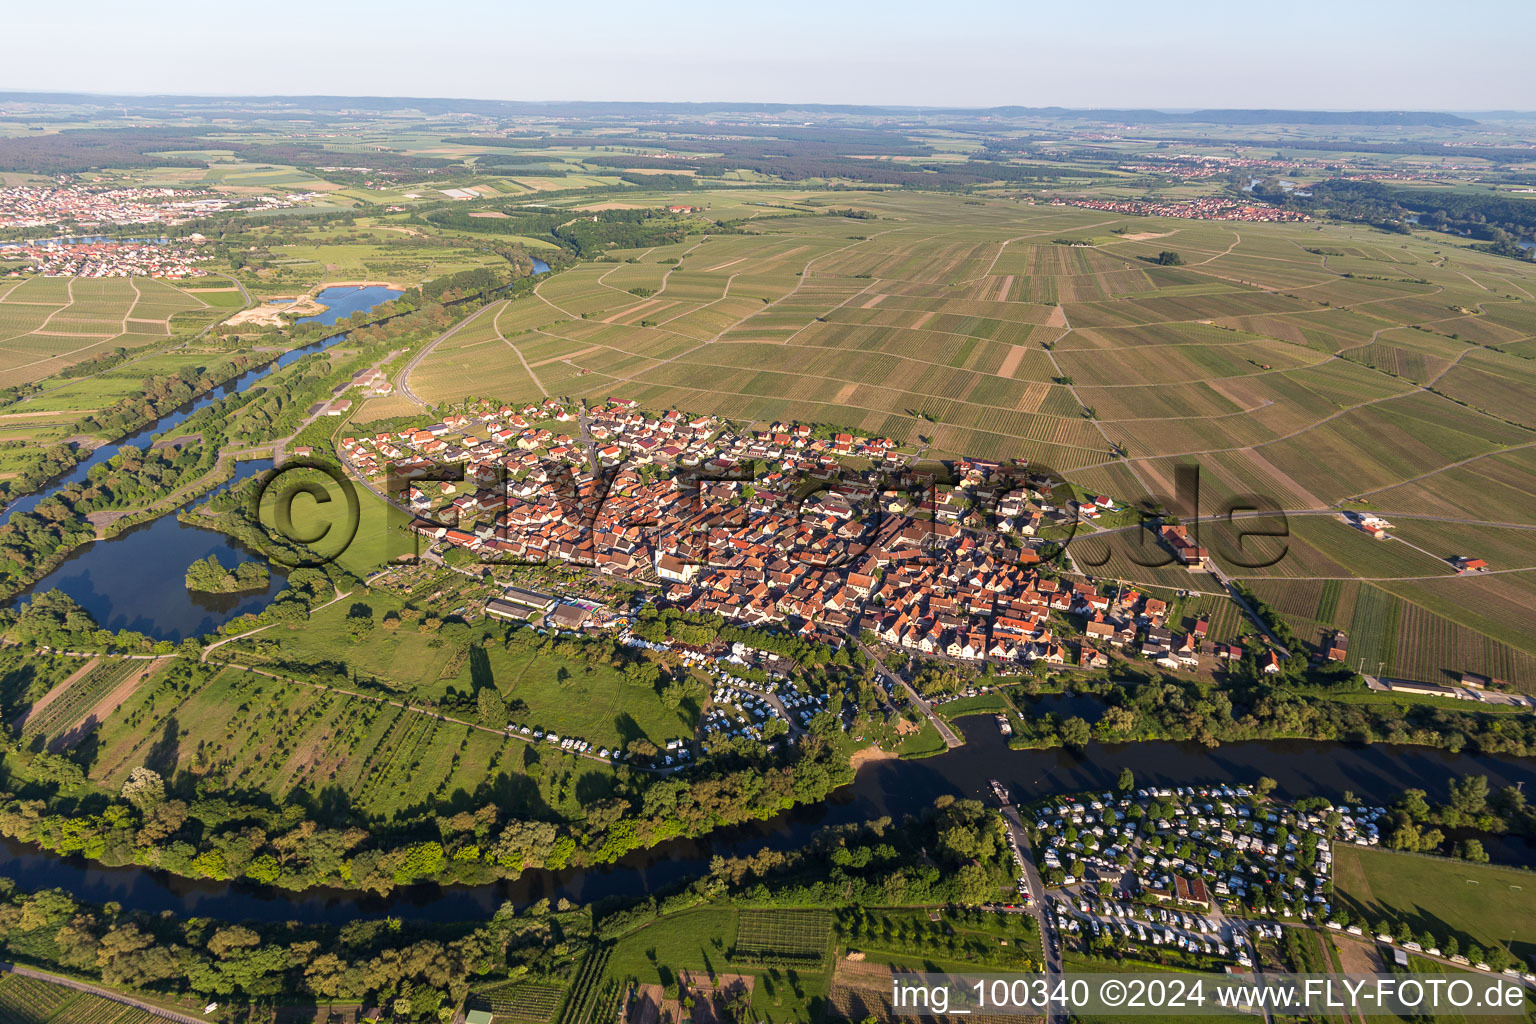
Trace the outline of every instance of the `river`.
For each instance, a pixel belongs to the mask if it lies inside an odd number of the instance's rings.
[[[275,570],[266,589],[230,595],[196,594],[186,591],[181,571],[193,561],[216,554],[227,569],[256,557],[228,535],[180,523],[171,513],[75,551],[55,569],[13,599],[12,605],[36,593],[58,588],[79,603],[103,628],[133,630],[156,638],[176,641],[210,632],[227,620],[264,607],[285,584],[284,574]],[[90,457],[42,490],[14,501],[7,513],[32,510],[46,497],[86,480],[93,467],[107,462],[126,446],[146,447],[156,436],[171,431],[201,409],[230,394],[244,390],[304,356],[339,344],[347,335],[339,334],[292,350],[183,405],[132,434],[95,450]],[[355,313],[368,311],[402,294],[398,289],[372,285],[327,287],[316,298],[328,308],[295,322],[332,325]],[[270,459],[239,463],[233,483],[271,466]],[[532,258],[534,276],[551,270],[546,261]],[[163,567],[163,571],[144,573],[144,566]]]
[[[107,462],[125,446],[146,447],[156,435],[172,430],[200,410],[228,395],[246,389],[276,370],[289,365],[306,355],[331,347],[346,338],[344,333],[282,353],[271,361],[253,369],[199,397],[180,406],[144,427],[112,443],[104,444],[92,452],[91,456],[38,492],[19,498],[8,507],[7,515],[19,511],[32,511],[38,503],[68,486],[84,482],[92,468]],[[298,323],[317,322],[328,326],[355,312],[368,310],[401,294],[398,290],[372,286],[329,288],[319,292],[318,300],[329,307],[320,313],[297,319]]]
[[[170,513],[74,551],[57,568],[12,599],[20,603],[32,594],[57,588],[73,598],[104,628],[134,630],[156,638],[176,641],[213,631],[221,622],[263,607],[286,585],[284,574],[275,571],[263,590],[224,595],[188,592],[182,573],[191,562],[215,554],[227,569],[257,557],[221,532],[185,525]],[[199,410],[229,394],[243,390],[306,355],[339,344],[347,335],[339,334],[287,352],[171,412],[116,443],[100,446],[89,458],[42,491],[15,501],[11,511],[29,511],[46,497],[87,478],[92,467],[106,462],[126,445],[145,446],[156,436],[175,428]],[[377,286],[322,289],[317,298],[328,308],[296,322],[332,325],[356,312],[370,310],[402,293],[398,290]],[[232,484],[271,466],[269,459],[238,463]]]
[[[528,872],[516,880],[476,886],[414,886],[383,897],[320,889],[293,892],[248,884],[189,880],[138,867],[105,868],[0,839],[0,874],[14,878],[25,888],[62,887],[82,899],[119,902],[128,909],[214,916],[229,920],[294,921],[341,923],[364,917],[393,916],[409,920],[447,921],[483,918],[507,900],[523,906],[542,898],[598,899],[613,895],[636,896],[706,872],[711,856],[800,847],[819,828],[917,812],[942,794],[986,799],[989,778],[1006,782],[1016,801],[1114,786],[1122,767],[1132,768],[1138,785],[1170,786],[1253,781],[1264,774],[1276,779],[1281,797],[1320,795],[1338,799],[1348,790],[1373,803],[1386,802],[1407,786],[1423,787],[1433,800],[1446,798],[1450,778],[1469,773],[1486,774],[1494,787],[1517,782],[1536,785],[1536,764],[1519,758],[1455,754],[1423,748],[1290,741],[1236,743],[1215,749],[1167,742],[1092,746],[1085,751],[1009,751],[988,714],[963,720],[967,745],[937,757],[913,761],[887,760],[865,764],[854,782],[818,805],[797,808],[764,822],[722,829],[701,840],[673,840],[602,869]],[[1491,858],[1502,863],[1536,864],[1536,845],[1521,839],[1486,840]]]

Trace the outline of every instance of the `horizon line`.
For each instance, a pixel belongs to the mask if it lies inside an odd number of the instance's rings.
[[[1351,106],[1331,107],[1241,106],[1129,106],[1101,105],[1074,107],[1052,104],[1033,106],[1020,103],[981,105],[953,104],[859,103],[830,100],[810,101],[727,99],[697,100],[633,99],[515,99],[467,96],[316,92],[230,93],[57,90],[0,87],[0,101],[18,102],[74,99],[87,100],[245,100],[298,101],[303,100],[424,101],[436,103],[499,104],[535,107],[572,106],[710,108],[743,110],[754,107],[789,110],[876,111],[945,113],[953,112],[980,113],[1011,111],[1023,114],[1126,113],[1153,113],[1169,115],[1204,113],[1227,114],[1309,114],[1487,114],[1536,115],[1536,110],[1513,108],[1423,108]]]

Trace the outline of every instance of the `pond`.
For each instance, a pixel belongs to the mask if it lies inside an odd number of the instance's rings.
[[[17,596],[18,603],[34,594],[57,588],[80,604],[101,627],[112,630],[129,629],[160,639],[176,641],[208,633],[230,619],[263,608],[286,584],[285,576],[275,567],[266,588],[234,594],[211,594],[188,591],[184,581],[185,570],[192,562],[215,554],[226,568],[261,559],[224,533],[183,524],[174,513],[132,527],[111,538],[90,543],[70,554],[57,568]],[[220,490],[271,467],[271,459],[238,463],[234,478]]]
[[[229,595],[192,594],[185,589],[183,575],[189,563],[215,553],[227,568],[255,557],[225,534],[181,524],[172,513],[74,551],[58,568],[14,598],[12,604],[22,602],[31,594],[57,588],[72,596],[106,629],[131,629],[159,639],[178,640],[205,633],[236,616],[262,608],[286,583],[276,571],[265,590]],[[157,435],[175,428],[196,412],[227,395],[247,389],[275,371],[309,354],[339,344],[347,335],[339,334],[293,350],[180,407],[115,443],[104,445],[71,471],[40,492],[16,500],[9,512],[32,510],[41,500],[65,487],[85,481],[92,467],[105,463],[126,445],[145,447]],[[299,321],[332,324],[356,312],[369,310],[401,294],[399,290],[378,286],[351,286],[323,289],[317,298],[329,308]],[[245,479],[272,465],[269,459],[239,463],[234,482]]]

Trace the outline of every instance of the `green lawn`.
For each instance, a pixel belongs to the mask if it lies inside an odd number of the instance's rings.
[[[1422,957],[1409,955],[1409,970],[1415,974],[1445,974],[1460,980],[1466,980],[1475,986],[1475,991],[1481,991],[1488,983],[1489,976],[1483,972],[1458,968]],[[1475,1022],[1479,1024],[1514,1024],[1532,1019],[1527,1014],[1493,1015],[1479,1014],[1471,1015],[1452,1012],[1444,1012],[1435,1015],[1436,1024],[1459,1024],[1463,1022]]]
[[[906,758],[913,758],[930,756],[945,752],[946,747],[943,738],[932,724],[925,718],[919,731],[904,738],[895,748],[897,754]]]
[[[935,710],[946,719],[954,719],[970,715],[1008,713],[1011,707],[1006,697],[1000,693],[995,692],[971,697],[966,697],[940,705]]]
[[[1536,953],[1536,873],[1509,868],[1401,854],[1383,850],[1341,845],[1335,849],[1334,881],[1342,903],[1372,923],[1383,917],[1406,918],[1417,933],[1426,930],[1439,934],[1454,930],[1463,948],[1474,942],[1485,947],[1512,941],[1511,951],[1523,960]]]
[[[728,907],[704,907],[665,916],[646,926],[619,939],[615,945],[608,967],[610,977],[633,977],[643,984],[670,984],[678,970],[726,970],[726,954],[736,940],[737,911]]]
[[[349,616],[367,614],[380,624],[387,614],[403,609],[403,598],[379,591],[362,591],[315,613],[304,628],[291,630],[281,626],[230,646],[232,657],[265,649],[270,639],[279,642],[274,656],[290,662],[314,663],[344,661],[361,677],[376,677],[414,699],[438,699],[451,687],[466,693],[488,678],[515,707],[513,721],[588,740],[596,747],[620,744],[642,735],[661,745],[668,739],[693,734],[693,723],[680,712],[664,707],[654,687],[630,682],[609,664],[508,650],[499,642],[464,653],[437,635],[406,621],[393,631],[377,627],[360,642],[354,642],[346,626]]]
[[[323,503],[304,493],[294,493],[289,509],[293,535],[302,538],[317,537],[311,545],[322,556],[335,555],[338,564],[357,575],[365,577],[394,558],[412,551],[412,540],[407,534],[391,531],[391,519],[387,503],[353,481],[358,504],[357,529],[349,535],[348,506],[339,488],[329,479],[314,472],[313,478],[324,487],[329,501]],[[291,479],[285,475],[278,486],[271,489],[263,497],[261,521],[269,531],[276,525],[275,510],[280,490],[284,490]]]

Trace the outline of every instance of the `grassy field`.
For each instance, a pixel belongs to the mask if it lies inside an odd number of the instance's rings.
[[[1063,966],[1067,972],[1090,973],[1178,974],[1182,972],[1176,969],[1159,965],[1140,963],[1127,964],[1101,958],[1069,954],[1064,957]],[[1147,1013],[1136,1015],[1136,1019],[1151,1024],[1179,1024],[1190,1019],[1188,1015]],[[1226,1014],[1212,1012],[1200,1014],[1199,1019],[1232,1024],[1251,1022],[1256,1018],[1252,1015],[1234,1013]],[[1117,1024],[1125,1017],[1082,1015],[1075,1018],[1087,1024]]]
[[[97,733],[91,780],[110,788],[119,787],[132,769],[145,763],[167,772],[176,767],[283,799],[294,789],[338,794],[363,815],[385,816],[463,793],[494,790],[514,806],[578,816],[584,801],[608,790],[612,773],[598,762],[578,760],[548,747],[535,747],[499,734],[375,699],[228,669],[198,688],[183,691],[169,684],[143,686]]]
[[[1408,921],[1417,933],[1426,929],[1439,935],[1453,931],[1464,949],[1470,942],[1485,946],[1506,943],[1521,962],[1536,952],[1536,874],[1514,869],[1340,845],[1335,852],[1335,888],[1345,905],[1371,922],[1387,916]]]
[[[884,974],[883,988],[889,993],[889,969],[976,971],[979,963],[999,963],[998,957],[1038,956],[1038,940],[1028,919],[1011,915],[988,915],[977,921],[963,915],[920,908],[871,909],[861,923],[833,930],[833,915],[828,911],[785,908],[761,909],[707,906],[660,918],[617,939],[605,969],[610,980],[634,979],[641,984],[669,985],[682,971],[741,974],[753,978],[752,1010],[756,1019],[775,1022],[818,1020],[818,1008],[831,998],[835,1015],[849,993],[844,982]],[[863,952],[862,962],[852,965],[825,955],[846,948]],[[772,966],[742,962],[746,950],[778,960]],[[920,943],[926,952],[919,957],[908,952]],[[844,979],[844,970],[852,966],[859,977]]]
[[[617,940],[607,969],[612,978],[636,978],[642,984],[669,984],[679,970],[724,969],[727,949],[737,940],[737,910],[731,907],[704,907],[677,914],[667,915]]]
[[[727,906],[711,906],[665,916],[616,940],[605,973],[612,980],[634,979],[640,984],[674,984],[680,972],[741,974],[753,978],[752,1011],[755,1019],[781,1024],[814,1020],[813,1006],[826,999],[830,983],[830,967],[811,963],[795,967],[759,967],[730,960],[730,951],[755,935],[794,936],[795,949],[810,948],[819,939],[819,951],[828,949],[831,916],[823,911],[767,910],[741,910]]]
[[[667,709],[651,687],[632,683],[610,666],[513,651],[497,643],[467,651],[445,643],[439,636],[408,622],[394,629],[375,628],[361,644],[353,642],[347,622],[360,615],[380,623],[401,613],[405,601],[394,595],[373,591],[338,602],[316,612],[302,629],[282,629],[281,636],[258,635],[230,644],[228,653],[257,665],[274,658],[306,664],[346,663],[356,673],[417,700],[440,700],[451,687],[464,692],[487,680],[519,708],[513,721],[587,739],[595,746],[613,746],[643,735],[657,742],[690,733],[693,727],[686,713]]]
[[[312,549],[319,557],[334,557],[341,566],[362,577],[404,554],[415,554],[414,538],[395,528],[399,516],[392,516],[385,501],[366,488],[353,485],[359,509],[354,531],[345,496],[333,480],[317,471],[306,471],[301,475],[284,475],[282,491],[289,483],[312,482],[321,486],[330,500],[323,502],[312,496],[295,492],[289,504],[275,488],[264,493],[260,516],[261,524],[274,534],[313,538]],[[286,504],[292,530],[291,534],[276,528],[280,499]]]

